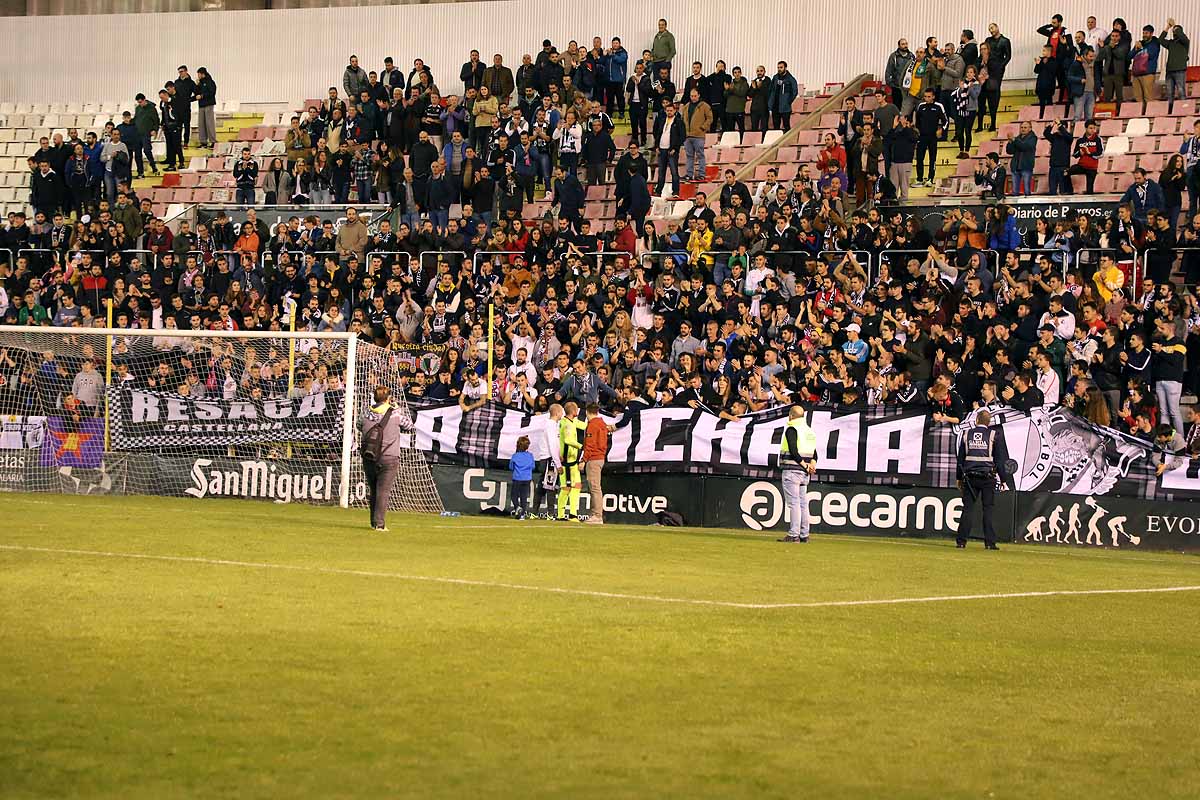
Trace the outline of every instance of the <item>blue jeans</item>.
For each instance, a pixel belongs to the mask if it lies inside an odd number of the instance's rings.
[[[335,183],[332,188],[333,194],[333,203],[336,205],[343,205],[348,202],[350,186],[349,181],[340,181]]]
[[[678,169],[678,158],[679,154],[677,150],[663,149],[659,148],[658,155],[657,182],[655,193],[661,195],[665,182],[667,169],[669,168],[671,175],[673,195],[679,195],[680,181]]]
[[[705,156],[704,152],[705,142],[704,138],[688,137],[685,141],[686,168],[685,173],[689,179],[703,179],[705,171]]]
[[[531,156],[535,167],[535,174],[543,183],[543,185],[548,187],[552,178],[551,159],[548,153],[546,154],[535,154]]]
[[[1085,92],[1081,95],[1073,100],[1073,121],[1084,121],[1093,118],[1094,114],[1095,98],[1095,92]]]
[[[411,210],[405,212],[402,216],[402,224],[407,224],[412,231],[416,231],[421,223],[421,216],[419,211]]]
[[[429,212],[429,218],[432,223],[435,230],[444,231],[448,225],[449,213],[449,209],[431,209]]]
[[[365,179],[360,179],[356,181],[356,185],[358,196],[358,202],[362,204],[371,202],[372,194],[372,179],[369,177]]]
[[[117,181],[115,175],[110,171],[104,172],[104,184],[106,196],[110,203],[115,203],[117,187]]]
[[[252,187],[237,187],[235,195],[235,202],[240,205],[255,205],[256,201],[255,194],[255,189]]]
[[[809,536],[810,524],[808,514],[806,492],[810,477],[807,472],[797,469],[784,469],[782,478],[783,492],[789,517],[789,535],[805,539]]]
[[[1186,70],[1167,71],[1165,85],[1167,99],[1173,103],[1174,99],[1186,99]]]
[[[1023,194],[1027,196],[1032,193],[1032,169],[1027,170],[1013,170],[1014,187],[1013,194],[1018,195]]]

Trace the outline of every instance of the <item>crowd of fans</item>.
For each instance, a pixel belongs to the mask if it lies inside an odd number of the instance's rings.
[[[3,234],[5,248],[45,247],[56,254],[24,253],[4,267],[0,311],[6,323],[100,327],[111,306],[117,327],[255,330],[347,330],[400,354],[423,348],[439,355],[438,368],[406,379],[409,396],[457,401],[470,410],[491,399],[533,412],[565,398],[618,413],[647,406],[703,406],[730,418],[801,399],[844,407],[925,407],[937,422],[953,424],[978,405],[1058,406],[1150,439],[1160,422],[1185,430],[1181,398],[1200,389],[1200,308],[1190,288],[1200,275],[1200,217],[1194,217],[1200,137],[1186,140],[1183,189],[1138,173],[1112,219],[1080,216],[1019,233],[1011,208],[996,201],[981,219],[969,209],[951,211],[936,226],[876,199],[905,194],[915,156],[918,182],[933,178],[938,142],[951,134],[966,153],[971,132],[992,116],[1011,45],[994,24],[982,44],[964,30],[958,48],[929,39],[922,53],[908,53],[905,40],[887,64],[885,103],[866,113],[849,104],[817,164],[801,166],[794,181],[746,185],[727,169],[717,197],[699,194],[683,220],[658,228],[647,220],[651,161],[661,190],[687,151],[687,173],[703,172],[703,132],[787,125],[796,84],[781,61],[770,78],[760,66],[752,80],[718,62],[710,74],[696,63],[677,91],[674,39],[663,22],[640,59],[626,55],[619,39],[559,51],[548,41],[513,72],[496,55],[486,67],[474,51],[458,77],[463,92],[444,94],[419,58],[406,76],[388,60],[379,75],[350,60],[339,89],[292,122],[282,157],[267,169],[268,198],[344,203],[352,195],[390,201],[397,213],[370,229],[351,207],[338,222],[299,214],[271,230],[251,211],[239,227],[224,215],[174,234],[122,183],[75,221],[72,208],[38,208],[33,224],[14,214]],[[585,192],[576,172],[602,182],[612,166],[620,208],[611,230],[596,230],[582,214]],[[1112,37],[1086,31],[1071,38],[1060,26],[1048,32],[1052,56]],[[539,184],[549,190],[555,213],[530,221],[521,212]],[[613,116],[630,118],[633,142],[618,158],[612,145]],[[235,174],[247,192],[259,181],[250,153]],[[1065,55],[1062,102],[1071,102],[1074,70]],[[497,337],[488,353],[488,305],[495,307]],[[1172,51],[1183,30],[1174,26],[1160,46]],[[1186,278],[1183,289],[1171,280],[1179,256]],[[1190,212],[1179,227],[1183,191],[1189,195]]]

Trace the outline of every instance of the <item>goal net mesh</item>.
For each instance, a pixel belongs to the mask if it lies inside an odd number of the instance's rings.
[[[80,329],[6,329],[0,330],[0,490],[272,499],[279,502],[339,503],[347,471],[345,495],[350,505],[365,506],[367,493],[358,454],[357,420],[378,384],[391,387],[404,417],[409,418],[395,361],[386,350],[357,342],[353,370],[347,368],[352,344],[348,336],[314,337],[247,333],[224,337],[169,330],[108,335]],[[437,513],[443,509],[429,466],[411,438],[405,439],[401,476],[391,495],[391,509]],[[344,446],[348,394],[353,394],[349,453]],[[345,381],[353,371],[356,392],[347,393]]]

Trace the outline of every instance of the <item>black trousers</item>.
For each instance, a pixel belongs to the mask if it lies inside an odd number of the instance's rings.
[[[791,112],[781,112],[771,111],[772,124],[771,127],[775,129],[786,131],[790,130],[790,120]]]
[[[165,168],[168,169],[175,167],[182,169],[184,165],[181,140],[181,129],[177,127],[175,128],[164,128],[164,136],[166,143]]]
[[[982,506],[982,521],[985,544],[994,545],[996,541],[996,535],[992,518],[995,500],[995,479],[991,471],[985,472],[965,473],[962,482],[962,510],[956,542],[964,545],[969,538],[972,530],[974,507],[978,501]]]
[[[1094,194],[1094,188],[1097,175],[1097,170],[1089,170],[1084,168],[1078,164],[1074,164],[1065,171],[1066,176],[1079,175],[1084,175],[1086,182],[1086,188],[1085,190],[1087,194]],[[1068,177],[1063,183],[1062,190],[1063,194],[1073,194],[1074,191],[1072,183]]]
[[[925,179],[925,170],[926,160],[928,163],[928,177],[931,181],[935,179],[938,145],[938,140],[934,138],[926,139],[922,138],[918,141],[916,157],[917,180],[921,181]]]
[[[190,107],[188,113],[179,117],[179,121],[181,126],[182,137],[182,141],[185,146],[189,143],[190,139],[191,123],[191,118]]]
[[[768,128],[768,114],[764,111],[760,111],[756,112],[752,111],[750,115],[750,130],[765,133]]]
[[[645,103],[629,103],[629,110],[632,141],[636,142],[640,147],[644,145],[647,134],[647,109]]]
[[[745,133],[745,117],[744,113],[735,112],[733,113],[725,112],[723,120],[724,130],[728,132],[736,129],[740,135]]]

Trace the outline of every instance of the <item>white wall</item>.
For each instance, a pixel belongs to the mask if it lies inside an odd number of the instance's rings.
[[[996,21],[1015,44],[1012,78],[1031,75],[1034,55],[1042,41],[1033,31],[1055,9],[1064,15],[1068,28],[1082,28],[1086,15],[1095,13],[1104,22],[1122,15],[1135,30],[1148,22],[1160,28],[1171,14],[1194,36],[1200,23],[1199,5],[1168,1],[1058,0],[1051,9],[1035,0],[1012,0],[978,13],[951,3],[881,3],[876,0],[805,0],[790,4],[772,0],[742,0],[728,4],[705,0],[599,0],[495,0],[491,2],[322,9],[0,18],[0,99],[41,102],[129,99],[139,90],[149,94],[175,75],[177,65],[207,66],[219,85],[219,98],[244,102],[293,101],[322,96],[329,85],[339,85],[348,54],[355,51],[366,69],[381,69],[383,56],[392,55],[407,73],[415,56],[429,63],[443,92],[462,91],[457,72],[472,46],[480,50],[486,63],[497,50],[515,70],[523,52],[536,53],[543,38],[551,38],[561,50],[571,37],[588,46],[593,35],[621,36],[627,49],[637,54],[650,43],[658,16],[668,18],[684,62],[700,59],[708,69],[718,57],[753,74],[753,66],[788,59],[798,80],[810,88],[870,71],[880,75],[898,36],[907,36],[915,48],[928,34],[957,41],[960,29],[970,26],[982,40],[990,21]],[[1192,63],[1200,63],[1200,45],[1193,49]]]

